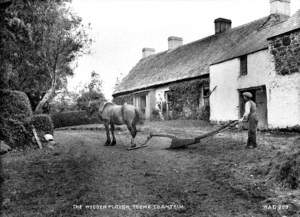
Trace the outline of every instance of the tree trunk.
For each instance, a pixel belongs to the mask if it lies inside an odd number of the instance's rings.
[[[55,90],[57,82],[57,70],[56,72],[59,56],[59,52],[57,52],[55,58],[52,69],[49,69],[50,74],[52,81],[51,87],[47,92],[42,99],[38,104],[34,112],[38,114],[43,113],[43,106],[53,98],[55,94]],[[58,45],[58,49],[60,48]]]
[[[53,98],[55,94],[55,87],[52,86],[47,92],[42,99],[38,104],[35,109],[35,113],[38,114],[39,114],[43,113],[43,106]]]

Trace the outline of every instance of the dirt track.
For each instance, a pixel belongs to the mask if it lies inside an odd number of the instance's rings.
[[[117,136],[118,144],[113,147],[104,147],[105,137],[104,132],[78,131],[57,131],[54,136],[59,144],[54,150],[38,150],[26,153],[11,153],[5,156],[3,160],[4,183],[3,188],[4,205],[3,216],[131,216],[199,216],[208,217],[212,216],[221,217],[279,216],[277,212],[264,209],[266,199],[274,196],[274,192],[262,184],[264,179],[255,169],[274,156],[278,150],[290,146],[295,140],[297,135],[277,137],[265,134],[260,134],[260,148],[253,150],[244,150],[245,133],[229,132],[204,140],[199,144],[184,150],[173,151],[163,149],[171,143],[169,139],[154,138],[147,148],[129,152],[125,150],[131,141],[127,132],[119,132]],[[157,130],[189,136],[199,134],[199,127],[189,123],[186,131],[170,124],[166,124]],[[103,207],[86,208],[86,205],[126,205],[125,210],[117,209],[122,207],[107,208]],[[175,205],[180,206],[169,210],[166,206],[159,209],[151,207],[138,207],[133,205]],[[141,143],[146,138],[146,134],[139,133],[136,142]],[[213,127],[208,125],[201,128],[205,132]],[[288,216],[295,216],[295,212],[287,212]]]

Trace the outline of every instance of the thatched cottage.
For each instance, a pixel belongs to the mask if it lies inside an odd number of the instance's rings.
[[[259,126],[263,128],[291,127],[300,124],[300,11],[290,17],[290,0],[270,0],[271,11],[270,15],[238,27],[231,28],[231,21],[223,18],[215,19],[215,34],[191,43],[183,45],[181,37],[168,37],[169,49],[156,54],[153,48],[143,48],[143,57],[122,81],[113,94],[114,100],[119,103],[127,102],[135,105],[143,111],[147,119],[152,119],[155,109],[158,102],[165,116],[169,118],[208,118],[212,121],[216,122],[234,120],[239,118],[243,112],[243,101],[240,96],[245,91],[251,91],[258,106],[258,112],[260,120]]]

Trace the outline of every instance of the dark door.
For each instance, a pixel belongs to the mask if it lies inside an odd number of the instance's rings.
[[[259,122],[258,123],[258,127],[261,129],[265,129],[268,127],[267,114],[267,103],[266,88],[260,88],[258,89],[257,89],[255,94],[256,98],[255,103],[256,101],[257,109],[257,113]]]
[[[244,113],[245,105],[244,99],[243,101],[242,93],[247,92],[251,92],[253,96],[253,100],[256,104],[257,108],[258,126],[259,129],[265,129],[268,127],[267,108],[267,98],[265,85],[260,87],[256,87],[247,89],[244,89],[240,90],[240,115],[241,117]]]

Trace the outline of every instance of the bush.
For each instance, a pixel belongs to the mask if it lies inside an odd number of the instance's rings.
[[[24,92],[17,91],[5,90],[1,89],[3,90],[0,90],[0,113],[3,118],[7,118],[22,121],[24,121],[32,116],[32,111],[31,107],[30,102],[27,96]]]
[[[86,92],[82,93],[82,94],[77,100],[77,107],[81,110],[86,110],[88,107],[88,103],[91,101],[97,101],[102,102],[106,101],[104,96],[102,92],[99,92],[93,90]]]
[[[31,128],[29,124],[25,122],[26,123],[17,120],[11,119],[7,119],[1,118],[0,132],[0,136],[1,140],[5,141],[12,148],[22,147],[27,146],[32,144],[32,135]]]
[[[79,125],[90,124],[99,123],[99,121],[97,118],[93,117],[88,117],[86,111],[73,111],[69,112],[64,112],[53,114],[51,115],[53,122],[55,128],[59,128],[62,127]]]
[[[279,152],[276,157],[272,160],[268,166],[268,174],[269,178],[274,180],[282,184],[282,185],[291,189],[296,189],[300,187],[300,153],[299,149],[295,149],[294,151],[287,153],[283,152]]]
[[[34,115],[31,119],[30,123],[35,127],[38,132],[48,133],[53,135],[54,128],[52,120],[50,116],[46,114],[42,114],[38,115]]]
[[[22,92],[18,91],[5,90],[1,89],[0,92],[0,140],[4,141],[13,148],[19,147],[23,147],[32,143],[32,133],[31,128],[29,124],[29,121],[32,115],[32,111],[30,103],[28,98],[26,94]]]

